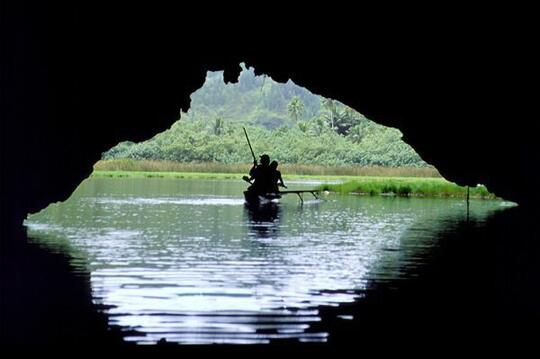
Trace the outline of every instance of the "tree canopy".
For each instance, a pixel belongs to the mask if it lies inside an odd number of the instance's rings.
[[[136,159],[169,160],[183,162],[205,162],[242,163],[250,162],[250,153],[241,127],[246,126],[256,154],[268,153],[280,162],[328,165],[344,165],[353,164],[369,166],[375,165],[393,167],[423,167],[427,165],[410,146],[401,139],[402,135],[399,130],[376,124],[351,108],[337,101],[316,95],[290,81],[284,84],[276,82],[268,77],[255,75],[254,70],[246,68],[242,65],[243,69],[237,83],[224,84],[222,72],[208,72],[205,84],[191,96],[192,101],[189,112],[180,114],[180,119],[169,129],[142,143],[122,142],[103,154],[103,159],[126,158]]]

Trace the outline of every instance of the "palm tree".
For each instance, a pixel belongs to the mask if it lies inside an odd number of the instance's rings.
[[[337,116],[335,122],[336,128],[336,132],[344,136],[348,135],[351,128],[358,123],[358,113],[351,108],[346,105],[344,111],[338,112],[336,110]]]
[[[302,132],[307,133],[308,129],[309,131],[309,126],[307,122],[299,122],[298,125],[298,127]]]
[[[290,116],[294,119],[295,123],[298,123],[298,120],[304,113],[305,108],[303,103],[299,97],[298,96],[294,96],[289,103],[287,107]]]
[[[335,121],[337,117],[337,108],[335,103],[334,100],[325,98],[324,100],[323,98],[322,105],[323,107],[327,112],[321,116],[329,123],[331,129],[334,129],[335,125]]]
[[[214,135],[219,136],[223,133],[224,127],[224,123],[221,117],[216,117],[212,127]]]

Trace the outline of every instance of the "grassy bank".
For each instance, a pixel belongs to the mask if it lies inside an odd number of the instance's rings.
[[[171,161],[162,161],[119,159],[112,160],[102,160],[97,162],[94,166],[95,171],[117,171],[160,172],[197,173],[218,173],[223,174],[227,173],[236,174],[240,173],[245,174],[249,169],[252,164],[227,164],[214,162],[200,163],[183,163]],[[283,174],[292,175],[323,176],[346,176],[350,177],[365,176],[398,177],[431,177],[436,178],[441,176],[436,169],[432,167],[414,168],[416,167],[401,167],[397,168],[379,167],[347,166],[326,166],[294,164],[281,164],[280,169]]]
[[[108,171],[94,170],[91,177],[112,178],[167,178],[190,179],[232,179],[239,180],[248,172],[236,173],[224,173],[202,172],[169,172],[147,171]],[[283,174],[285,182],[293,180],[307,180],[318,181],[339,182],[352,181],[359,178],[359,176],[335,175],[310,175],[288,174]],[[378,177],[368,177],[371,178],[380,178]]]
[[[288,175],[284,175],[285,181],[304,180],[312,180],[334,182],[344,182],[339,184],[324,184],[317,187],[318,189],[340,194],[385,195],[435,197],[465,198],[467,191],[466,187],[461,187],[442,178],[395,177],[356,176]],[[240,180],[244,173],[218,173],[196,172],[163,172],[141,171],[93,171],[92,177],[105,178],[158,178],[181,179],[207,179]],[[479,186],[470,189],[470,198],[493,199],[497,198],[483,186]]]
[[[314,180],[332,182],[343,182],[338,184],[321,184],[318,189],[340,194],[385,195],[408,196],[465,198],[467,194],[467,189],[448,181],[441,177],[435,169],[427,168],[394,168],[372,167],[336,167],[294,165],[280,166],[285,181],[298,180]],[[182,163],[167,161],[138,161],[123,159],[115,160],[99,161],[94,167],[93,177],[122,178],[155,178],[188,179],[229,179],[240,180],[248,171],[250,164],[192,163]],[[497,198],[483,186],[470,188],[470,198],[493,199]]]
[[[245,173],[221,173],[199,172],[168,172],[146,171],[110,171],[94,170],[91,177],[104,178],[149,178],[194,179],[241,179]]]
[[[380,195],[393,195],[407,197],[411,196],[428,197],[440,197],[463,198],[467,197],[467,188],[458,185],[441,178],[391,178],[362,177],[339,184],[322,184],[319,189],[336,193],[343,194]],[[470,188],[470,198],[494,199],[497,197],[489,192],[485,186]]]

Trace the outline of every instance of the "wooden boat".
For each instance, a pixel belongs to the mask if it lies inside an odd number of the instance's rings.
[[[254,191],[244,191],[244,193],[245,203],[249,205],[261,205],[272,202],[277,202],[281,197],[282,196],[278,193],[258,193]]]
[[[254,206],[263,205],[269,203],[274,203],[278,201],[285,194],[297,194],[300,199],[302,205],[304,203],[303,199],[302,194],[307,193],[311,193],[316,199],[320,198],[316,195],[321,191],[317,190],[289,190],[270,193],[261,193],[253,190],[249,191],[244,191],[245,203],[249,206]],[[247,141],[254,161],[254,165],[257,165],[257,160],[252,147],[245,127],[243,127],[244,132]],[[243,176],[242,179],[251,184],[253,184],[247,176]],[[268,160],[269,163],[269,158],[267,154]]]
[[[319,199],[318,195],[316,195],[322,191],[316,190],[288,190],[272,193],[258,193],[254,191],[244,191],[245,203],[248,205],[263,205],[268,203],[272,203],[278,202],[282,195],[291,194],[297,194],[302,204],[304,203],[302,194],[306,193],[310,193],[317,199]]]

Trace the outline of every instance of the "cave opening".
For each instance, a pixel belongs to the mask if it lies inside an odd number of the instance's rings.
[[[348,353],[395,348],[397,352],[431,349],[429,343],[462,351],[535,348],[539,293],[537,151],[534,91],[529,84],[537,76],[531,23],[510,9],[446,9],[415,20],[403,13],[370,23],[367,12],[343,11],[343,7],[323,7],[320,16],[308,16],[304,9],[243,7],[249,13],[234,21],[241,8],[232,4],[232,14],[203,12],[200,20],[183,5],[161,17],[162,9],[125,7],[20,5],[8,8],[2,103],[1,155],[0,342],[25,344],[24,348],[67,346],[90,349],[123,341],[165,344],[190,340],[221,342],[299,342],[304,356],[306,341],[326,341],[337,346],[315,346],[313,351],[351,349]],[[288,79],[323,96],[341,101],[380,124],[401,129],[408,143],[445,178],[462,186],[483,183],[497,196],[517,202],[521,206],[503,210],[486,208],[493,204],[508,205],[505,201],[475,201],[470,218],[466,218],[464,200],[394,196],[340,196],[336,203],[313,204],[283,203],[282,209],[261,215],[237,210],[243,206],[228,199],[228,188],[198,188],[215,203],[191,199],[170,203],[179,193],[192,194],[194,186],[172,187],[166,178],[90,177],[93,164],[121,139],[141,143],[178,120],[178,108],[189,109],[189,95],[203,84],[207,69],[225,69],[225,80],[236,79],[240,59],[284,84]],[[213,230],[224,234],[220,240],[206,242],[194,233],[207,226],[203,214],[222,218]],[[214,298],[220,303],[243,303],[239,311],[224,311],[208,317],[198,310],[212,308]],[[68,199],[63,205],[52,205],[26,230],[20,225],[29,213],[37,213],[51,203]],[[158,241],[159,229],[189,241]],[[333,231],[340,245],[320,241],[326,231]],[[282,309],[267,316],[254,316],[253,308]],[[206,258],[215,275],[196,264],[196,258]],[[266,268],[284,281],[269,281],[260,268]],[[268,259],[290,263],[289,269],[266,264]],[[153,206],[153,216],[139,216],[141,206]],[[393,221],[366,225],[382,213]],[[211,255],[227,248],[236,248],[230,256]],[[234,273],[216,264],[225,257]],[[147,223],[162,223],[151,232],[144,232]],[[232,278],[246,284],[242,287],[227,286]],[[224,216],[220,206],[230,206],[231,217]],[[360,234],[361,249],[354,242],[352,232]],[[501,26],[516,18],[520,26]],[[141,190],[152,191],[150,198],[141,196]],[[88,234],[80,233],[81,217]],[[177,254],[178,262],[163,260]],[[311,226],[298,226],[299,217]],[[197,225],[181,226],[181,220]],[[151,290],[157,282],[162,291]],[[270,301],[252,301],[253,296]],[[209,37],[201,30],[212,29]],[[356,270],[358,276],[344,275]]]
[[[125,342],[141,344],[168,342],[183,344],[264,344],[286,341],[304,343],[340,340],[335,328],[348,328],[359,317],[354,306],[379,286],[414,278],[416,268],[432,265],[431,253],[423,248],[439,248],[439,235],[449,223],[459,229],[467,211],[464,196],[471,194],[464,188],[447,181],[403,140],[399,130],[378,125],[340,102],[315,95],[292,82],[279,83],[244,66],[236,83],[225,84],[222,72],[208,72],[204,85],[191,95],[191,107],[167,130],[143,142],[122,142],[103,153],[91,177],[85,180],[66,202],[54,204],[25,221],[30,242],[56,252],[65,253],[74,269],[87,274],[93,302],[107,315],[109,327],[117,329]],[[245,206],[242,194],[247,185],[240,178],[252,165],[246,138],[248,131],[256,154],[266,153],[279,160],[286,183],[293,191],[307,188],[325,193],[319,198],[300,202],[288,196],[259,207]],[[511,205],[480,186],[472,190],[471,222],[480,221]]]
[[[466,197],[466,189],[443,180],[437,169],[422,159],[410,145],[403,141],[401,132],[394,128],[379,125],[343,103],[314,94],[290,80],[281,83],[264,74],[256,75],[255,70],[242,63],[235,82],[225,82],[223,71],[209,71],[202,86],[191,95],[190,109],[186,112],[180,111],[180,117],[170,128],[148,140],[140,142],[124,141],[107,150],[94,166],[94,176],[172,176],[193,176],[204,173],[210,176],[246,172],[252,159],[242,130],[246,128],[253,138],[253,154],[269,153],[280,162],[283,173],[292,176],[328,176],[335,180],[350,181],[362,177],[362,184],[342,186],[339,190],[365,194],[419,196]],[[496,198],[483,185],[478,185],[470,191],[473,198]],[[434,178],[433,182],[412,180]],[[377,181],[367,181],[367,177],[377,177]]]

